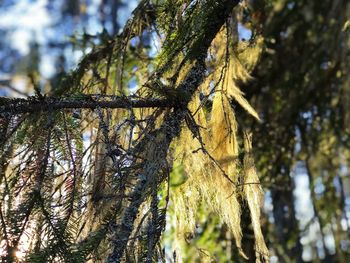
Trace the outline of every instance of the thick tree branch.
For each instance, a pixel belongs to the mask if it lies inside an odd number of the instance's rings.
[[[71,109],[86,108],[90,109],[101,108],[143,108],[166,107],[173,107],[175,102],[168,99],[138,99],[127,97],[118,97],[114,96],[110,98],[96,99],[96,97],[85,95],[81,95],[77,98],[45,97],[41,99],[36,97],[29,97],[29,99],[0,97],[0,113],[9,113],[14,114],[29,113],[43,111],[66,109]]]
[[[121,224],[116,227],[112,251],[107,260],[108,263],[121,262],[129,240],[140,207],[147,196],[150,186],[150,182],[156,181],[160,182],[165,179],[162,171],[166,165],[166,161],[167,153],[171,143],[181,132],[181,124],[185,117],[188,104],[204,78],[206,69],[205,64],[205,59],[209,46],[224,23],[231,13],[233,9],[238,3],[238,1],[228,0],[222,1],[208,1],[203,3],[203,10],[206,10],[206,17],[210,17],[210,19],[203,21],[202,27],[196,39],[190,48],[189,55],[186,59],[189,59],[195,62],[182,82],[177,88],[180,94],[186,94],[181,103],[165,116],[163,124],[157,129],[153,131],[146,137],[135,147],[139,152],[145,156],[145,161],[141,165],[140,171],[135,171],[135,173],[140,175],[133,189],[130,193],[130,203],[126,208],[122,217]],[[160,145],[163,147],[152,147],[152,143],[156,145]],[[134,165],[138,164],[139,160],[136,160]],[[155,139],[150,141],[150,137]],[[153,158],[148,157],[153,156]]]

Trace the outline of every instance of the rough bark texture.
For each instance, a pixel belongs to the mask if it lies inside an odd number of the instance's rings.
[[[154,147],[148,147],[148,142],[149,138],[146,138],[140,142],[140,153],[144,153],[145,157],[157,155],[151,162],[145,160],[141,167],[139,178],[131,194],[131,201],[124,214],[121,225],[116,228],[115,237],[113,250],[107,261],[109,263],[121,261],[134,225],[140,206],[146,196],[150,181],[155,180],[159,180],[162,168],[164,168],[168,149],[172,140],[180,134],[180,126],[187,112],[187,106],[190,101],[193,94],[202,82],[205,74],[205,66],[204,61],[209,47],[212,41],[228,17],[235,5],[239,2],[230,0],[220,2],[208,1],[207,5],[210,6],[207,17],[212,17],[203,24],[203,32],[193,44],[191,54],[197,54],[193,57],[189,57],[190,60],[196,61],[183,81],[178,88],[179,94],[186,94],[180,105],[167,115],[164,122],[159,129],[154,131],[151,135],[157,145],[163,146],[158,149]],[[157,163],[153,162],[157,159]]]

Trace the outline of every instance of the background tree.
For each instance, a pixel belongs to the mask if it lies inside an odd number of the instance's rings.
[[[1,82],[8,89],[29,97],[24,99],[1,97],[1,161],[0,165],[1,201],[1,254],[4,261],[54,262],[145,261],[245,261],[247,257],[252,261],[276,261],[286,262],[318,260],[346,262],[349,240],[348,131],[348,86],[349,34],[345,24],[350,11],[346,1],[241,1],[209,1],[141,1],[122,31],[116,15],[124,6],[119,1],[102,1],[98,7],[87,1],[53,1],[47,7],[52,13],[60,9],[62,21],[81,32],[68,42],[64,40],[39,43],[34,40],[27,60],[14,61],[12,65],[21,64],[24,73],[27,90],[18,90],[11,79]],[[56,55],[57,67],[50,80],[43,78],[44,51],[48,48],[47,54],[53,54],[52,48],[60,50]],[[75,60],[70,56],[72,48],[87,53],[73,72],[66,73],[67,65]],[[262,187],[265,191],[265,220],[260,220],[260,206],[263,201]],[[97,24],[102,25],[100,33],[93,35],[85,27]],[[301,193],[302,182],[306,183],[306,192]],[[7,72],[13,75],[13,68],[7,67]],[[264,235],[259,228],[262,222]],[[59,23],[52,28],[60,29]]]

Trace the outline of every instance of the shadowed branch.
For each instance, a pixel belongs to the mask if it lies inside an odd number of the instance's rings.
[[[105,97],[97,99],[96,97],[88,95],[79,95],[79,97],[75,98],[43,97],[45,98],[31,97],[26,99],[20,98],[12,98],[0,97],[0,113],[9,113],[14,114],[29,113],[41,111],[85,108],[89,109],[102,108],[154,108],[156,107],[161,108],[174,106],[174,101],[167,99],[138,99],[127,97],[119,97],[115,96],[107,98]]]

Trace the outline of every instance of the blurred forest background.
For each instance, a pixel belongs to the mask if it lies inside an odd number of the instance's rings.
[[[253,148],[257,169],[265,195],[262,220],[263,233],[270,252],[270,262],[350,262],[350,73],[350,3],[345,0],[268,0],[264,1],[252,0],[240,4],[243,11],[238,24],[238,37],[240,42],[246,44],[258,34],[263,36],[263,50],[259,61],[252,71],[253,80],[243,85],[242,89],[262,120],[261,124],[252,120],[237,106],[237,117],[242,126],[251,127],[253,134]],[[48,93],[57,86],[63,76],[76,67],[81,58],[95,47],[106,43],[121,30],[132,11],[137,5],[137,1],[117,0],[0,0],[0,96],[24,97],[34,94],[33,82],[37,82],[43,93]],[[236,252],[230,233],[215,214],[209,214],[203,209],[199,211],[197,235],[188,237],[186,241],[183,258],[186,262],[193,262],[204,254],[209,254],[219,262],[246,262],[234,256]],[[157,45],[152,36],[145,33],[141,40],[132,40],[130,49],[147,49],[147,54],[151,57],[158,52]],[[248,251],[254,238],[249,218],[242,221],[244,251]],[[173,212],[170,207],[166,231],[164,235],[165,252],[171,257],[171,235],[175,230],[170,217]],[[132,92],[138,86],[140,77],[134,77],[133,61],[126,61],[125,70],[129,72],[127,84]],[[174,166],[171,176],[182,178],[182,166]],[[176,182],[171,187],[176,188]]]

